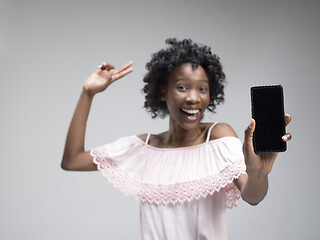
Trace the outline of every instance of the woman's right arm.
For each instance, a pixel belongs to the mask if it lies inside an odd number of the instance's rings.
[[[89,151],[85,151],[84,147],[85,141],[85,137],[86,125],[92,101],[95,94],[103,91],[112,83],[133,71],[131,67],[133,63],[130,61],[118,70],[114,70],[114,67],[110,64],[104,63],[98,67],[98,69],[89,76],[83,85],[83,89],[70,124],[66,140],[64,152],[61,164],[61,167],[66,170],[81,171],[90,171],[97,170]]]

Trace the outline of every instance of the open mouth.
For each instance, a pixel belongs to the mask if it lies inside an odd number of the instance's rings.
[[[199,110],[201,109],[193,109],[181,108],[181,110],[189,120],[193,121],[197,119],[199,116],[201,111]]]

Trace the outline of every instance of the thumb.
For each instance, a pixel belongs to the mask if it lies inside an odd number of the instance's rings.
[[[245,131],[244,143],[243,145],[244,149],[244,153],[253,152],[253,135],[255,128],[255,124],[256,124],[254,119],[251,119],[251,120],[248,126]]]

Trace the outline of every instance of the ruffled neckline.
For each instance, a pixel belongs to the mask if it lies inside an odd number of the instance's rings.
[[[205,142],[195,145],[183,147],[173,148],[165,148],[155,147],[148,144],[137,136],[138,135],[133,135],[132,137],[136,138],[138,141],[140,143],[146,147],[154,150],[165,151],[173,151],[186,150],[191,149],[200,148],[209,144],[213,144],[217,142],[224,141],[225,139],[229,139],[229,138],[238,140],[240,141],[237,137],[231,136],[227,136],[216,139],[208,140],[210,141]]]
[[[137,135],[121,138],[114,142],[92,149],[90,153],[96,166],[103,174],[114,186],[127,195],[143,202],[157,205],[162,204],[177,204],[205,197],[209,194],[211,195],[222,190],[226,191],[226,206],[230,208],[236,205],[236,201],[240,196],[239,191],[232,181],[239,178],[241,174],[245,174],[245,167],[241,141],[235,137],[225,137],[213,140],[196,145],[178,148],[162,148],[154,147],[141,140]]]

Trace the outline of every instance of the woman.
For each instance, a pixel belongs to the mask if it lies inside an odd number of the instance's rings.
[[[225,212],[226,207],[232,208],[240,196],[249,204],[256,205],[265,197],[268,187],[268,177],[278,153],[255,154],[252,145],[252,137],[255,127],[255,120],[251,121],[245,132],[244,144],[241,143],[232,127],[225,123],[204,123],[200,121],[206,109],[214,111],[216,105],[224,101],[224,74],[218,57],[211,53],[210,47],[197,45],[190,40],[178,41],[174,39],[168,39],[169,48],[163,49],[153,55],[151,60],[147,65],[148,72],[144,78],[146,99],[144,106],[155,117],[169,115],[169,130],[159,134],[145,134],[120,138],[115,142],[88,151],[84,150],[85,127],[93,97],[98,93],[104,91],[109,85],[133,71],[131,61],[116,71],[111,64],[104,63],[86,80],[68,132],[62,164],[62,169],[84,171],[99,170],[117,187],[126,194],[140,200],[141,239],[227,239]],[[283,141],[290,141],[291,135],[285,134]],[[286,126],[291,120],[289,115],[285,115]]]

